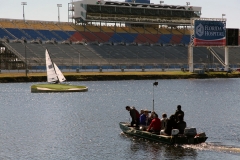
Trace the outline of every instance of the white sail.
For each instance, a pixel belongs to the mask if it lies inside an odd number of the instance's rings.
[[[59,82],[62,82],[66,80],[66,79],[60,70],[54,62],[54,65],[55,69]]]
[[[50,82],[58,82],[56,81],[62,82],[66,80],[62,73],[59,69],[56,64],[51,61],[53,60],[51,60],[48,52],[46,48],[45,57],[46,55],[46,61],[47,77],[47,81]]]

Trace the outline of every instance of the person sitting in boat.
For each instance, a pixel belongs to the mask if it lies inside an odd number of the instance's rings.
[[[181,105],[179,105],[178,104],[177,109],[175,113],[175,119],[176,117],[175,121],[177,122],[178,120],[178,116],[180,113],[183,117],[184,119],[184,113],[181,109]]]
[[[152,113],[151,111],[151,114],[148,118],[148,125],[150,125],[150,124],[154,118],[154,115],[157,114],[153,111]]]
[[[139,113],[135,108],[135,107],[126,106],[126,111],[127,109],[130,113],[130,115],[132,119],[131,123],[131,127],[135,126],[134,125],[134,123],[136,127],[139,127],[139,117],[140,117]]]
[[[183,120],[183,115],[179,114],[178,116],[177,129],[179,130],[179,134],[184,134],[184,131],[187,126],[186,122]]]
[[[161,125],[161,121],[158,117],[158,114],[155,113],[154,116],[154,118],[149,126],[147,130],[149,132],[151,132],[155,134],[160,134]]]
[[[166,126],[167,120],[168,120],[167,115],[168,114],[164,113],[162,114],[161,125],[161,130],[164,130]]]
[[[146,110],[144,110],[143,114],[140,115],[140,125],[146,126],[147,125],[148,111]]]
[[[171,115],[167,121],[166,127],[165,128],[163,132],[161,130],[161,134],[169,136],[171,136],[172,129],[176,129],[177,128],[175,119],[175,115]]]

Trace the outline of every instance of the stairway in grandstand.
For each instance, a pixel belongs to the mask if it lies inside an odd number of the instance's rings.
[[[134,65],[138,66],[157,65],[180,66],[188,64],[188,50],[187,45],[190,40],[190,34],[189,30],[181,28],[176,29],[162,28],[151,28],[111,26],[88,25],[84,26],[79,25],[75,25],[71,23],[61,23],[41,21],[29,21],[25,22],[21,20],[16,20],[4,19],[0,21],[0,33],[1,43],[7,47],[23,61],[24,61],[25,51],[25,44],[28,61],[33,66],[44,66],[45,62],[44,51],[47,47],[53,59],[59,66],[78,66],[80,62],[84,66],[95,66],[95,68],[104,65],[108,65],[115,66],[120,65],[125,66]],[[210,52],[206,48],[194,47],[194,63],[205,65],[210,63]],[[239,48],[230,48],[230,64],[238,64],[240,61]],[[219,57],[224,58],[224,48],[213,47],[218,54]],[[214,63],[218,63],[216,60]]]

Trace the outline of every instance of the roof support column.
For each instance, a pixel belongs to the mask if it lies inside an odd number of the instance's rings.
[[[189,72],[193,72],[194,71],[193,62],[193,46],[189,45],[188,50],[188,55],[189,53],[188,58],[188,62],[189,60],[188,64],[189,62]]]
[[[229,69],[229,49],[226,45],[225,47],[225,71],[228,71]]]

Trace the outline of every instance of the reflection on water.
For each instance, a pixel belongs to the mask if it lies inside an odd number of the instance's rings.
[[[234,159],[240,155],[239,149],[240,147],[240,111],[239,107],[240,87],[240,79],[214,79],[210,80],[159,80],[159,85],[154,89],[155,111],[160,115],[164,112],[170,115],[174,113],[178,104],[181,104],[185,114],[185,120],[189,127],[196,127],[198,132],[205,132],[208,137],[207,142],[203,144],[194,146],[172,146],[161,144],[156,144],[145,140],[127,136],[121,133],[118,122],[129,121],[129,114],[125,109],[126,104],[134,106],[139,110],[144,109],[152,110],[153,102],[153,88],[151,80],[137,81],[111,81],[89,82],[71,82],[75,85],[83,85],[89,87],[89,91],[85,93],[53,93],[31,94],[30,89],[31,83],[5,84],[0,84],[0,145],[0,159],[35,159],[86,159],[90,160],[101,159],[107,160],[118,159],[230,159]]]
[[[123,132],[121,135],[122,138],[129,138],[132,142],[130,146],[129,147],[129,151],[131,151],[131,154],[128,155],[141,155],[141,158],[152,159],[159,159],[159,157],[164,157],[167,159],[177,159],[181,158],[188,159],[194,159],[198,156],[197,155],[196,149],[195,149],[188,147],[185,148],[179,145],[170,145],[158,143],[151,142],[144,139],[130,136],[126,135]]]

